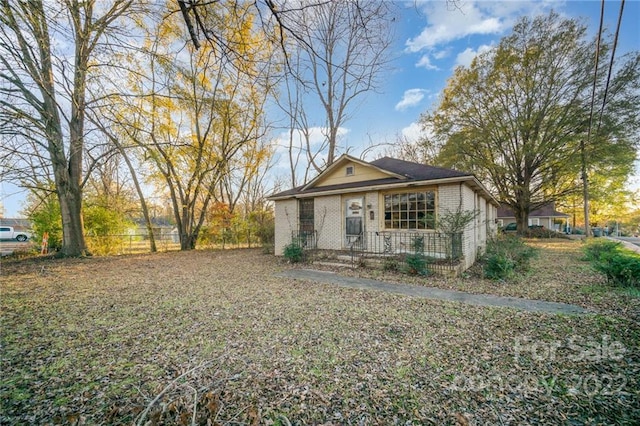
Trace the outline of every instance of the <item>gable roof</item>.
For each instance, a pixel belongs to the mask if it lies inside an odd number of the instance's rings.
[[[529,217],[570,217],[570,215],[561,212],[555,211],[555,202],[551,202],[537,209],[533,210],[529,213]],[[515,218],[515,213],[505,204],[501,203],[498,209],[497,214],[497,218]]]
[[[315,187],[326,176],[331,174],[334,170],[339,169],[342,165],[350,162],[358,164],[365,167],[372,167],[376,169],[391,178],[404,179],[403,174],[398,174],[392,171],[383,169],[377,166],[372,163],[368,163],[362,160],[357,159],[346,154],[343,154],[317,176],[305,185],[301,186],[306,190]]]
[[[271,195],[269,199],[273,200],[291,198],[300,198],[317,195],[324,193],[331,194],[346,192],[371,191],[383,189],[400,188],[420,184],[426,185],[431,184],[457,182],[466,182],[475,189],[481,190],[485,197],[497,205],[497,202],[481,183],[472,174],[450,169],[422,164],[386,157],[370,162],[366,162],[344,154],[315,178],[307,184]],[[379,170],[389,177],[385,177],[371,180],[354,181],[322,186],[316,186],[322,179],[349,161]]]

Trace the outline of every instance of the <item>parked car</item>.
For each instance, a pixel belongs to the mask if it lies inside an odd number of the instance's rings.
[[[23,231],[15,231],[14,227],[6,226],[2,226],[0,229],[0,240],[16,240],[20,242],[27,241],[31,235],[27,232]]]
[[[517,230],[517,224],[515,223],[509,223],[500,230],[503,232],[516,232]],[[544,229],[544,225],[529,225],[528,227],[530,230],[537,229]]]
[[[503,232],[515,232],[517,229],[517,224],[515,223],[510,223],[500,229]]]

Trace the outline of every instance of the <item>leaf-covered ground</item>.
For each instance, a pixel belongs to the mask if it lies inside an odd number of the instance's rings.
[[[471,276],[454,280],[427,277],[422,284],[473,291],[523,296],[574,303],[595,309],[593,316],[565,316],[527,313],[508,309],[484,308],[276,278],[274,273],[290,266],[257,250],[180,252],[122,257],[67,260],[26,260],[3,263],[1,271],[0,424],[368,424],[513,424],[638,424],[640,420],[640,331],[637,296],[609,288],[579,260],[579,242],[545,242],[531,272],[512,283],[491,283]],[[415,280],[395,275],[393,281]]]

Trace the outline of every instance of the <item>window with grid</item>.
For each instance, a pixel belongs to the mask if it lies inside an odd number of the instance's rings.
[[[384,197],[385,213],[385,229],[435,229],[435,190],[429,190],[428,191],[386,194]]]
[[[307,231],[311,232],[314,231],[314,199],[312,198],[310,199],[303,199],[299,200],[299,231]]]

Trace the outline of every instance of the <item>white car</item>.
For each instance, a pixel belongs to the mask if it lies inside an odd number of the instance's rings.
[[[20,242],[26,241],[31,237],[30,233],[23,231],[15,231],[13,227],[6,226],[2,226],[0,229],[0,240],[12,240],[14,239]]]

